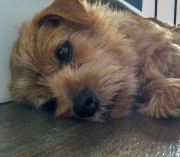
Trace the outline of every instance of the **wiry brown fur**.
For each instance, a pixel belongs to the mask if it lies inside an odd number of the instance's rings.
[[[180,113],[179,105],[180,101],[180,53],[179,28],[174,35],[170,28],[160,26],[149,20],[131,14],[127,12],[113,11],[106,5],[95,4],[90,6],[86,1],[74,0],[54,0],[50,5],[40,12],[36,14],[31,21],[24,22],[19,32],[19,37],[12,52],[10,65],[12,76],[9,88],[14,101],[18,102],[26,100],[30,102],[38,108],[53,98],[57,99],[57,108],[55,112],[55,116],[77,117],[72,109],[73,101],[81,90],[87,88],[94,92],[100,103],[100,109],[94,116],[86,119],[90,121],[103,121],[106,119],[116,119],[128,115],[134,100],[135,94],[141,96],[144,104],[139,111],[146,115],[157,118],[170,116],[179,117]],[[73,56],[71,62],[67,65],[60,64],[55,54],[57,47],[61,46],[67,40],[72,44],[73,50]],[[50,19],[53,18],[60,18],[60,24],[52,24]],[[174,36],[178,34],[178,38]]]

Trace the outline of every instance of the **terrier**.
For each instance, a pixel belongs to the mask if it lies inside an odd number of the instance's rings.
[[[56,100],[56,104],[55,117],[77,117],[91,121],[104,121],[108,119],[118,119],[129,114],[136,98],[139,97],[143,103],[139,111],[143,114],[154,118],[180,117],[180,110],[179,106],[180,102],[180,29],[169,26],[163,26],[154,20],[144,18],[125,11],[119,11],[113,10],[107,5],[101,5],[100,3],[90,4],[86,1],[76,0],[54,0],[52,3],[40,12],[34,15],[32,19],[23,23],[19,31],[19,37],[16,42],[11,55],[10,66],[12,77],[9,85],[9,89],[14,102],[27,102],[33,105],[37,108],[41,108],[46,103]]]

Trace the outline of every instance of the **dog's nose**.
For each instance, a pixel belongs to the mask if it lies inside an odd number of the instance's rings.
[[[98,111],[99,107],[99,102],[93,92],[87,89],[86,89],[82,91],[81,91],[75,100],[74,99],[73,109],[76,115],[83,118],[91,117]]]

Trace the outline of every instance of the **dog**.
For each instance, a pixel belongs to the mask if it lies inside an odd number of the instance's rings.
[[[55,117],[73,117],[95,122],[101,122],[110,119],[117,119],[129,115],[132,107],[137,98],[142,100],[142,104],[139,110],[144,115],[157,118],[180,117],[180,38],[180,29],[173,26],[159,24],[156,20],[143,18],[126,11],[121,11],[113,10],[106,4],[97,3],[91,4],[86,1],[76,0],[55,0],[50,4],[38,13],[30,20],[23,23],[19,31],[19,36],[13,48],[10,60],[11,79],[9,85],[9,90],[15,103],[27,102],[40,109],[43,105],[55,100],[56,104]]]

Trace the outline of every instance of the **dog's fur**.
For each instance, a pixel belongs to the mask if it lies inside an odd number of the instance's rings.
[[[74,101],[82,90],[87,89],[93,92],[99,102],[99,106],[98,110],[93,116],[85,118],[90,121],[103,121],[107,119],[116,119],[128,115],[136,96],[141,97],[143,104],[139,111],[148,116],[159,118],[165,118],[171,116],[176,117],[180,117],[180,111],[179,107],[180,99],[180,29],[166,25],[160,24],[157,20],[143,18],[124,11],[112,11],[107,5],[95,4],[89,4],[85,1],[75,0],[55,0],[43,10],[35,15],[31,21],[24,22],[19,32],[19,37],[15,44],[11,57],[10,66],[12,75],[9,87],[12,97],[15,102],[27,101],[39,108],[50,100],[57,99],[57,105],[55,113],[56,117],[64,116],[69,117],[78,117],[73,110]],[[67,41],[71,43],[73,52],[71,61],[67,63],[60,62],[57,57],[57,50]]]

